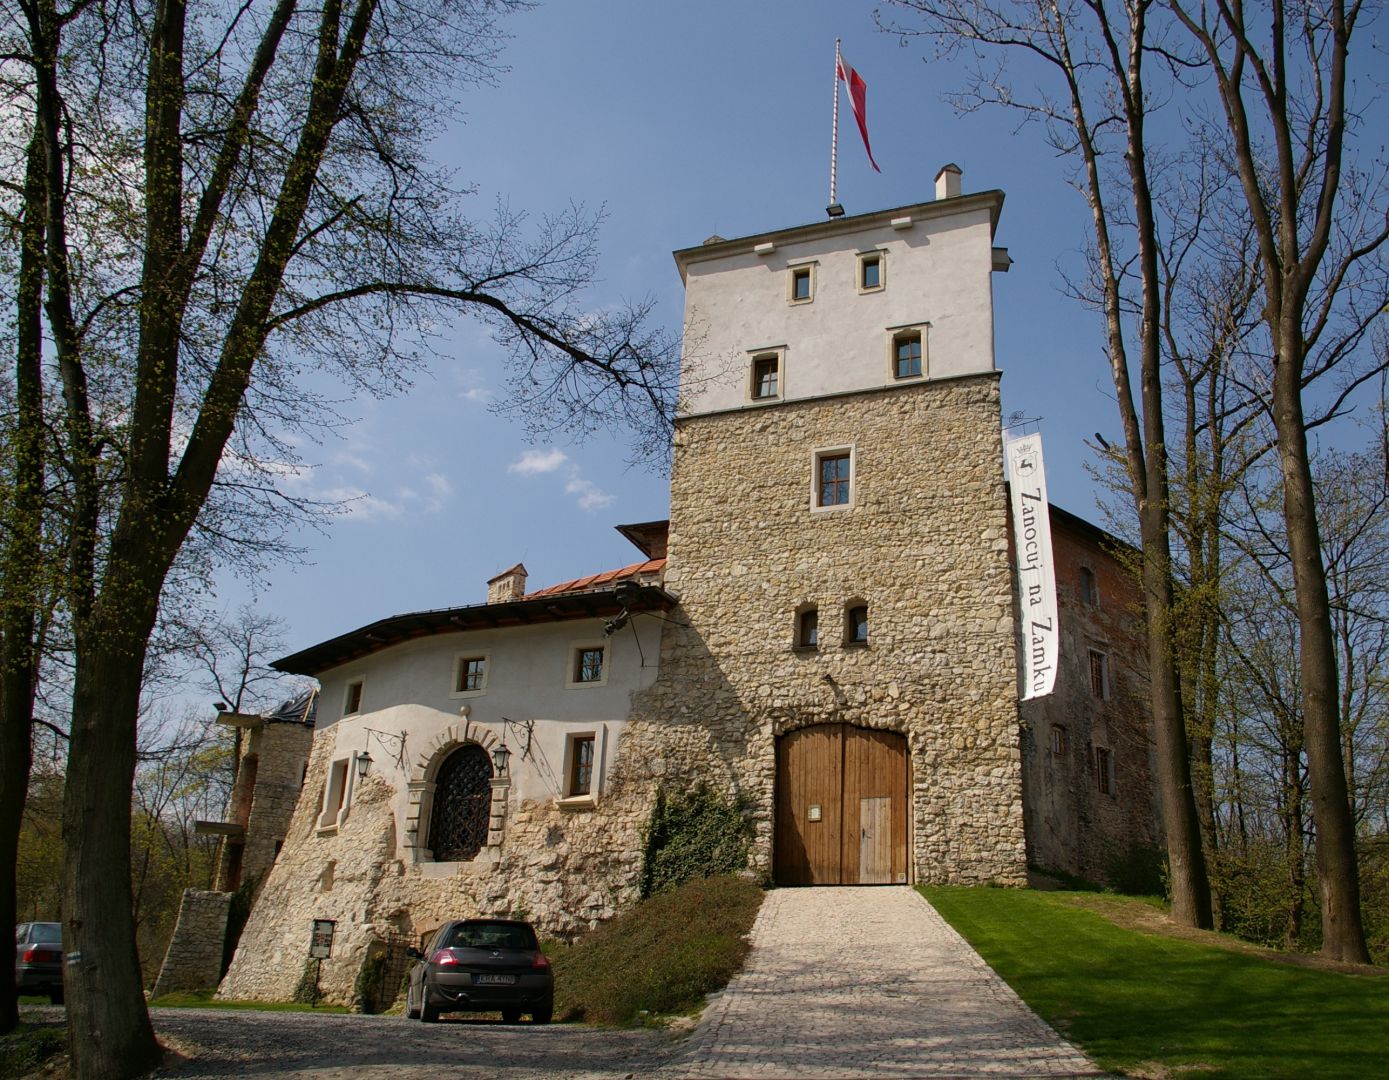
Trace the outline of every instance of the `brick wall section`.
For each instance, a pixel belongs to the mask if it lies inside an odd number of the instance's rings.
[[[1113,865],[1135,847],[1162,842],[1154,784],[1155,752],[1152,739],[1146,653],[1140,595],[1130,571],[1098,530],[1053,512],[1052,531],[1061,629],[1060,658],[1054,694],[1022,705],[1024,782],[1029,862],[1043,870],[1057,870],[1106,883]],[[1098,699],[1092,693],[1088,656],[1092,648],[1108,655],[1110,698]],[[1105,747],[1113,754],[1115,781],[1111,794],[1100,793],[1094,748]],[[1098,589],[1098,605],[1087,605],[1081,597],[1081,568],[1094,572]],[[1053,724],[1066,728],[1066,746],[1063,754],[1052,753],[1051,735]]]
[[[208,989],[217,985],[220,974],[231,893],[189,889],[184,892],[173,935],[151,995],[157,997],[178,990]]]
[[[705,777],[750,797],[755,808],[757,867],[771,869],[776,736],[796,728],[832,720],[902,732],[908,737],[914,793],[912,861],[916,881],[1021,883],[1025,877],[1014,638],[997,377],[993,374],[686,419],[678,428],[674,466],[667,587],[682,597],[678,618],[664,638],[659,680],[641,697],[620,768],[654,782]],[[853,509],[810,511],[815,450],[850,445],[855,449]],[[806,603],[818,604],[820,648],[813,652],[792,649],[796,610]],[[870,627],[868,648],[844,647],[844,610],[849,601],[867,602]]]
[[[252,876],[263,877],[273,863],[289,828],[304,778],[314,731],[306,724],[268,721],[260,730],[252,733],[249,751],[259,754],[259,763],[246,832],[242,866],[243,880]]]

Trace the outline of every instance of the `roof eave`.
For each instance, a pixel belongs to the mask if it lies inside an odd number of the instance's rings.
[[[401,614],[383,619],[272,662],[270,667],[283,673],[312,676],[412,640],[447,633],[458,633],[481,629],[497,629],[615,615],[625,609],[632,613],[670,610],[679,602],[676,596],[661,587],[624,581],[611,588],[546,596],[536,598]]]

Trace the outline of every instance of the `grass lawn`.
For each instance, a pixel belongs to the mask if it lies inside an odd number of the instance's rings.
[[[1142,1076],[1188,1076],[1204,1078],[1358,1078],[1389,1075],[1389,976],[1350,974],[1298,965],[1257,953],[1122,927],[1092,910],[1099,903],[1122,914],[1126,905],[1144,906],[1144,901],[1091,894],[922,886],[921,891],[1031,1007],[1107,1070]]]
[[[214,990],[176,991],[151,1000],[147,1003],[152,1007],[234,1009],[258,1011],[289,1011],[345,1014],[352,1010],[340,1005],[313,1005],[291,1002],[273,1002],[242,1000],[218,1000],[213,998]]]

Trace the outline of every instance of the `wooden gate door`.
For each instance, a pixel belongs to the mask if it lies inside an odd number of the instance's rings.
[[[774,877],[782,885],[871,884],[907,881],[908,762],[906,738],[899,734],[835,723],[801,729],[782,737],[777,743],[776,806]]]

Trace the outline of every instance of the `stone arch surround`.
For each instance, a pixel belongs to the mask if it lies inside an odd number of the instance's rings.
[[[432,852],[425,846],[428,838],[425,834],[431,811],[437,771],[444,760],[457,749],[468,744],[480,745],[489,755],[500,740],[491,728],[466,719],[459,723],[451,724],[434,735],[415,757],[407,783],[408,805],[405,826],[405,846],[410,853],[412,863],[433,862]],[[510,783],[509,779],[493,777],[492,786],[491,826],[489,830],[488,848],[496,848],[502,843]]]

